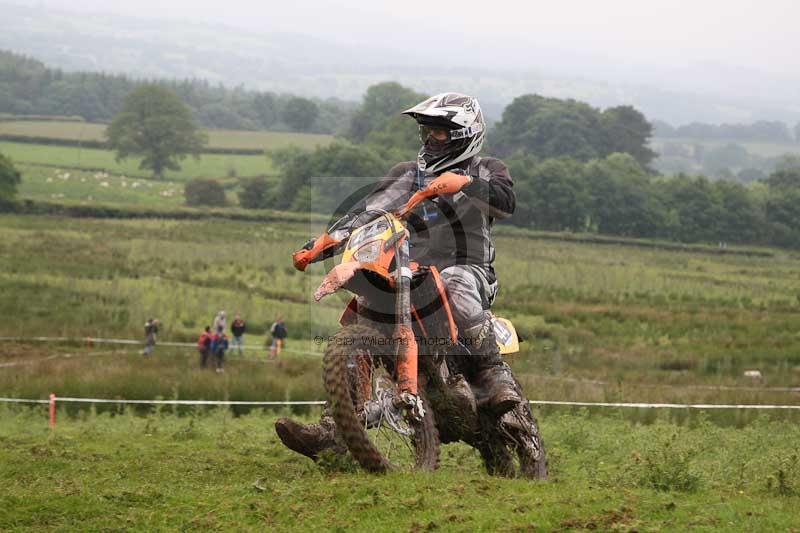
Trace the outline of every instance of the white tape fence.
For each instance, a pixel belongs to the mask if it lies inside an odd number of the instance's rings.
[[[250,401],[204,400],[173,400],[109,399],[68,397],[54,397],[50,400],[42,399],[31,399],[0,397],[0,402],[9,403],[22,403],[47,404],[55,402],[78,403],[175,405],[204,405],[227,406],[234,405],[265,406],[323,405],[327,402],[322,400]],[[531,405],[545,405],[591,407],[622,408],[656,408],[704,410],[715,409],[777,409],[796,410],[800,409],[800,405],[766,404],[691,404],[623,402],[587,402],[540,400],[528,400]]]

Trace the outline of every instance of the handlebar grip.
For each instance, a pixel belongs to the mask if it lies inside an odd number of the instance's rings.
[[[293,265],[296,269],[300,271],[304,271],[308,265],[313,259],[316,254],[312,250],[308,249],[303,249],[293,253],[292,256]]]
[[[314,241],[312,246],[308,247],[308,242],[303,249],[297,251],[292,254],[293,264],[296,269],[303,271],[312,262],[325,250],[341,243],[326,233],[319,237]]]

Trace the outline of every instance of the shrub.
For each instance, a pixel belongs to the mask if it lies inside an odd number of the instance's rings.
[[[767,490],[781,496],[791,495],[796,493],[798,489],[798,482],[800,479],[800,457],[796,452],[788,455],[782,455],[772,458],[773,466],[770,473],[767,478]]]
[[[641,467],[638,480],[640,486],[644,486],[660,491],[673,491],[692,492],[700,486],[700,476],[691,468],[691,461],[698,452],[687,444],[676,432],[665,438],[662,438],[650,443],[641,455],[635,454],[636,461]]]
[[[242,207],[249,209],[258,209],[268,207],[268,203],[267,193],[269,189],[269,185],[264,177],[257,177],[248,179],[240,180],[241,189],[238,193],[239,202]]]
[[[198,179],[190,180],[185,186],[184,193],[187,206],[224,206],[226,203],[225,193],[223,187],[218,181],[211,179]]]
[[[2,154],[0,154],[0,200],[9,200],[15,196],[17,186],[21,180],[21,175],[9,159]]]

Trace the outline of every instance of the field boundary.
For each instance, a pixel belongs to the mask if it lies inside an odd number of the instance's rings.
[[[639,239],[614,236],[610,234],[606,235],[578,234],[570,232],[561,232],[557,233],[537,231],[507,224],[494,229],[493,233],[498,236],[525,238],[536,240],[554,241],[586,244],[613,245],[681,252],[709,254],[716,255],[734,255],[750,257],[775,257],[774,253],[768,251],[715,247],[709,244],[695,243],[685,243],[665,241],[651,241],[643,238]]]
[[[262,211],[254,214],[216,209],[206,210],[187,207],[163,208],[158,209],[138,208],[108,204],[92,205],[59,203],[27,199],[8,202],[0,201],[0,213],[28,216],[54,215],[73,218],[126,219],[155,219],[190,220],[221,219],[250,222],[320,223],[328,223],[330,218],[315,214],[269,210],[268,214]]]
[[[16,134],[6,134],[0,134],[0,141],[42,145],[51,146],[74,147],[91,149],[112,150],[111,145],[106,141],[101,141],[90,139],[85,140]],[[254,155],[264,155],[268,152],[264,149],[252,148],[235,148],[215,147],[205,146],[198,152],[202,154]]]
[[[168,400],[114,399],[67,397],[59,397],[53,394],[50,399],[36,399],[0,397],[0,403],[21,403],[48,404],[52,405],[58,402],[73,403],[89,403],[175,405],[215,405],[222,406],[229,405],[272,406],[313,405],[324,405],[328,402],[320,400],[248,401],[220,400]],[[762,410],[769,409],[800,410],[800,405],[772,404],[689,404],[622,402],[584,402],[540,400],[528,400],[530,405],[546,405],[576,407],[644,408],[709,410],[710,409],[755,409]]]

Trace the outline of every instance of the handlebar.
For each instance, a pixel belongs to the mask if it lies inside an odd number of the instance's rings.
[[[417,205],[425,199],[434,196],[442,194],[455,194],[472,181],[472,177],[454,172],[446,172],[436,178],[426,187],[414,193],[402,208],[395,213],[399,218],[403,218]]]

